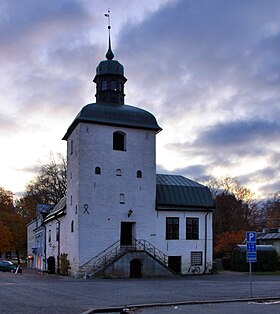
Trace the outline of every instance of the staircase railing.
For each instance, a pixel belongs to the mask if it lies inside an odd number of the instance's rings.
[[[157,248],[152,244],[146,240],[142,239],[137,239],[133,238],[133,242],[135,246],[135,251],[144,251],[148,253],[154,257],[154,258],[162,263],[166,266],[168,266],[168,256]]]
[[[88,261],[81,266],[80,267],[81,272],[84,273],[84,277],[93,276],[98,272],[106,267],[111,263],[116,260],[122,255],[128,252],[137,252],[144,251],[150,255],[159,262],[163,264],[168,268],[168,257],[161,251],[149,242],[147,240],[139,239],[132,238],[132,243],[128,245],[122,245],[120,240],[117,241]]]
[[[85,272],[85,276],[89,276],[93,275],[98,271],[106,267],[110,263],[118,258],[123,252],[121,249],[120,240],[118,240],[107,248],[81,266],[80,265],[80,269],[84,274]]]

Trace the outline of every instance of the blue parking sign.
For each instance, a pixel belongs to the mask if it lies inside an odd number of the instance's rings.
[[[257,260],[257,254],[256,237],[256,232],[246,232],[246,258],[247,262],[256,262]]]
[[[246,240],[247,244],[249,242],[256,242],[256,232],[246,232]]]

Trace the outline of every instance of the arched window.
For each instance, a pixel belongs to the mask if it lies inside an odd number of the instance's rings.
[[[116,169],[116,176],[121,176],[122,174],[121,169]]]
[[[111,83],[111,90],[116,91],[117,89],[117,82],[114,80],[112,80]]]
[[[126,134],[122,132],[117,131],[113,133],[113,150],[125,151],[126,149]]]
[[[103,80],[101,83],[101,90],[103,91],[108,89],[108,84],[106,80]]]
[[[71,232],[74,232],[74,221],[72,219],[71,224]]]
[[[137,172],[137,178],[142,178],[142,172],[143,171],[139,170]]]
[[[101,175],[101,168],[99,167],[95,167],[95,174],[100,175]]]

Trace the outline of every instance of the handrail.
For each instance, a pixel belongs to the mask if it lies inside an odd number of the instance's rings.
[[[120,242],[120,240],[119,240],[115,242],[104,250],[97,255],[92,258],[82,265],[80,266],[81,268],[85,266],[92,261],[97,258],[101,255],[102,255],[107,251],[113,247],[117,244],[121,243]]]
[[[81,271],[84,267],[85,272],[86,270],[85,276],[89,275],[89,276],[93,275],[103,268],[104,268],[114,261],[122,255],[132,250],[135,251],[143,251],[149,254],[159,262],[163,264],[168,267],[168,259],[167,255],[158,249],[152,244],[146,240],[142,239],[137,239],[132,236],[132,241],[131,245],[121,245],[120,239],[88,261],[81,266],[80,267]]]
[[[135,249],[137,250],[138,247],[136,246],[139,246],[146,252],[150,254],[155,258],[160,261],[167,266],[168,266],[168,258],[166,254],[161,251],[148,241],[143,239],[137,239],[133,238],[133,240],[135,243]]]

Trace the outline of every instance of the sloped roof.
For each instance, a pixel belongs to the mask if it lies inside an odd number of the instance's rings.
[[[215,207],[213,199],[209,188],[197,182],[191,180],[187,178],[180,175],[171,175],[157,174],[156,181],[157,196],[156,197],[156,209],[159,210],[211,210]]]
[[[271,251],[276,252],[276,250],[274,246],[270,245],[256,245],[256,250],[259,251]],[[245,245],[237,245],[232,249],[234,250],[239,249],[241,251],[246,252],[247,250],[247,246]]]
[[[276,233],[257,233],[257,240],[280,240],[280,232]]]
[[[46,217],[44,220],[44,222],[46,222],[55,218],[61,216],[65,214],[66,204],[66,196],[64,196],[55,206],[51,211]]]
[[[155,130],[155,131],[159,132],[161,129],[157,123],[156,118],[149,112],[145,110],[135,107],[127,105],[114,104],[104,103],[93,103],[85,106],[82,109],[71,124],[63,138],[63,140],[67,140],[67,139],[78,124],[78,123],[82,122],[106,125],[120,126],[132,128]]]

